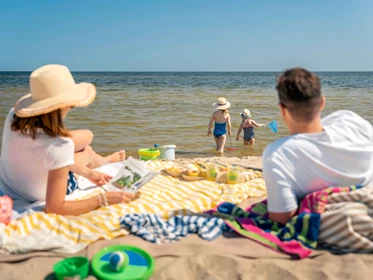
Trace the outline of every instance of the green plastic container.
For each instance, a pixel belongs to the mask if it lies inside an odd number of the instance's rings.
[[[86,257],[82,256],[76,256],[78,257],[73,257],[67,258],[56,263],[53,267],[54,272],[58,280],[66,280],[71,278],[72,279],[77,279],[77,276],[80,276],[80,279],[84,279],[88,277],[89,271],[89,261]]]
[[[152,148],[146,148],[142,149],[139,149],[138,151],[139,157],[140,155],[140,160],[156,160],[160,154],[160,150]]]

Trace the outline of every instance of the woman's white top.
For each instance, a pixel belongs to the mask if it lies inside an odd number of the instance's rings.
[[[71,138],[61,137],[51,137],[41,131],[37,133],[36,139],[32,139],[29,135],[25,135],[18,131],[11,131],[11,124],[14,114],[13,108],[8,114],[5,121],[2,140],[0,171],[0,190],[5,194],[11,197],[15,200],[20,200],[32,202],[36,201],[45,200],[47,187],[48,174],[50,170],[54,170],[74,164],[74,143]]]

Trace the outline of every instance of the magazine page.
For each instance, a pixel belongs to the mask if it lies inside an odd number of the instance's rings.
[[[137,191],[141,187],[144,185],[154,177],[161,172],[152,172],[146,168],[144,162],[135,159],[130,157],[125,161],[124,160],[123,165],[116,175],[112,178],[109,184],[102,186],[107,191],[123,191],[133,193]]]

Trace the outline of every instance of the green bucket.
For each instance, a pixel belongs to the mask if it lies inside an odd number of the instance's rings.
[[[157,148],[156,150],[153,148],[143,148],[145,149],[140,149],[139,148],[138,153],[140,157],[140,160],[156,160],[160,154],[160,152]]]

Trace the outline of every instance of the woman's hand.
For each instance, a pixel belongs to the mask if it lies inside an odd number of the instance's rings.
[[[108,192],[104,194],[109,205],[121,203],[128,203],[137,197],[137,195],[132,193],[122,192]]]
[[[239,137],[236,137],[236,142],[240,141],[239,140]]]
[[[112,176],[94,170],[90,170],[90,171],[88,174],[87,179],[91,181],[93,183],[98,186],[104,185],[108,183],[112,177]]]

